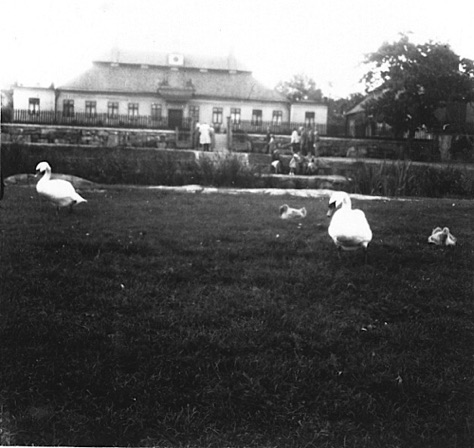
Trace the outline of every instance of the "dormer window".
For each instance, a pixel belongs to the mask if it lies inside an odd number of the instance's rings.
[[[205,68],[201,68],[200,71],[200,72],[205,73],[209,72],[207,71],[209,70]]]
[[[120,64],[116,62],[112,62],[111,65],[111,67],[118,67],[119,65]]]
[[[141,67],[143,69],[147,69],[150,67],[146,64],[142,64]]]
[[[229,74],[236,74],[237,73],[236,70],[229,70]]]

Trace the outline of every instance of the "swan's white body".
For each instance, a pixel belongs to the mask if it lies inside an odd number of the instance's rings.
[[[328,233],[337,247],[344,250],[349,251],[360,249],[364,249],[366,251],[368,246],[372,239],[372,232],[369,224],[363,211],[358,209],[352,209],[351,199],[346,192],[337,191],[333,193],[329,201],[329,208],[327,216],[332,218],[328,229]]]
[[[281,219],[305,218],[307,214],[307,211],[305,207],[301,208],[302,209],[297,209],[289,207],[287,204],[285,204],[281,206],[279,210]]]
[[[37,165],[36,170],[37,174],[45,173],[37,183],[36,188],[38,194],[53,204],[58,208],[67,207],[71,207],[82,202],[88,202],[78,194],[70,182],[60,179],[51,179],[51,166],[46,162],[41,162]]]
[[[428,242],[433,244],[440,245],[453,246],[456,244],[457,238],[451,234],[449,228],[445,227],[445,228],[438,227],[433,229],[432,233],[428,239]]]

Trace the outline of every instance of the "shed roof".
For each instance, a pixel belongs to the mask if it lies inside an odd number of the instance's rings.
[[[357,104],[355,106],[345,113],[345,115],[351,115],[359,113],[365,113],[367,103],[370,101],[380,98],[383,94],[385,90],[379,89],[376,90],[371,92],[367,94],[368,95]]]

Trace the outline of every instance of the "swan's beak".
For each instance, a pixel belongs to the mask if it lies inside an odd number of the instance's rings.
[[[326,216],[329,218],[333,215],[336,209],[335,204],[336,203],[331,203],[333,204],[329,204],[328,209]]]
[[[38,177],[40,173],[40,171],[38,170],[36,170],[35,175],[35,177]]]

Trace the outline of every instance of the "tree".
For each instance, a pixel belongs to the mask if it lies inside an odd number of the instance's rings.
[[[368,92],[375,92],[374,99],[368,102],[366,112],[380,122],[387,122],[393,129],[397,137],[408,131],[409,137],[413,136],[416,129],[423,127],[433,130],[440,124],[434,112],[452,103],[466,103],[474,99],[474,61],[467,59],[463,59],[453,52],[448,45],[430,42],[417,45],[409,41],[407,35],[401,35],[400,41],[393,43],[384,43],[377,51],[366,56],[365,64],[370,67],[364,78]]]
[[[360,93],[354,93],[345,98],[340,98],[336,99],[328,98],[327,102],[328,104],[328,119],[327,123],[329,132],[333,135],[345,135],[345,128],[346,120],[345,113],[362,101],[364,97],[364,95]]]
[[[303,74],[296,74],[288,81],[281,81],[277,84],[276,89],[279,92],[283,94],[291,101],[295,102],[305,100],[322,101],[323,97],[321,90],[317,88],[316,82],[311,78]]]

